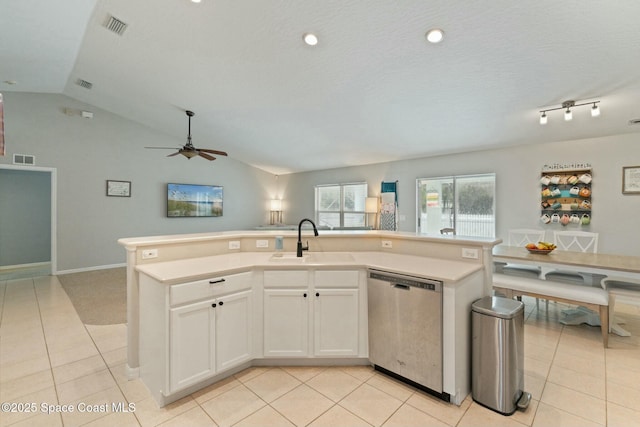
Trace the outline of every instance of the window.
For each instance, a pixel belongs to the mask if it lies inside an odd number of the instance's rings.
[[[351,183],[347,184],[319,185],[315,187],[315,212],[316,222],[318,226],[326,226],[331,228],[338,227],[361,227],[365,226],[365,203],[367,195],[367,183]]]
[[[454,228],[457,235],[480,237],[495,237],[495,174],[488,174],[484,175],[476,175],[417,179],[417,216],[418,220],[417,229],[419,233],[439,233],[442,228]]]

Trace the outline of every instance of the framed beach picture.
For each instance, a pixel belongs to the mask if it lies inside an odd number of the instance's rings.
[[[622,182],[622,194],[640,194],[640,166],[630,166],[628,167],[623,167]]]
[[[169,183],[167,186],[167,217],[219,217],[223,215],[223,186],[208,185],[186,184]]]

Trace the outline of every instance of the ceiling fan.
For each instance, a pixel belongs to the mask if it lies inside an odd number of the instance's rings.
[[[208,149],[197,148],[193,146],[191,135],[191,118],[196,114],[192,111],[188,110],[185,112],[188,117],[188,131],[187,144],[180,148],[174,153],[167,156],[168,157],[177,156],[175,155],[181,154],[189,159],[196,156],[200,156],[210,161],[217,159],[212,154],[227,156],[227,153],[223,151]],[[144,147],[150,149],[176,149],[172,147]]]

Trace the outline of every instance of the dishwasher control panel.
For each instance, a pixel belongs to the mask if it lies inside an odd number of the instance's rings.
[[[401,275],[392,273],[373,271],[375,270],[369,270],[369,278],[383,281],[391,283],[393,285],[401,285],[397,287],[412,287],[439,292],[441,291],[442,283],[443,282],[431,279],[426,279]]]

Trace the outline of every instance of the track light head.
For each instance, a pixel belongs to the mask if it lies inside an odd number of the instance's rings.
[[[540,124],[542,125],[546,125],[547,123],[547,116],[545,111],[543,111],[540,117]]]
[[[593,117],[597,117],[600,115],[600,111],[599,106],[598,107],[594,101],[592,108],[591,109],[591,116]]]

